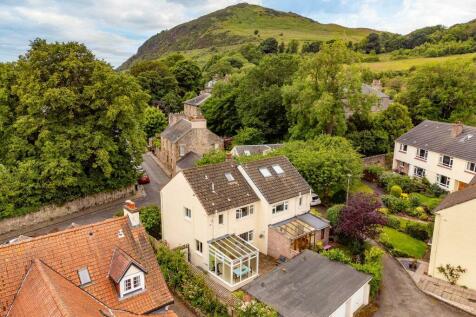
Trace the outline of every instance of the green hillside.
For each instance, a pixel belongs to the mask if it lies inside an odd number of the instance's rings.
[[[334,24],[322,24],[312,20],[293,13],[286,13],[254,5],[244,3],[228,7],[175,27],[169,30],[163,31],[151,37],[139,48],[137,53],[126,61],[119,69],[126,69],[137,59],[154,59],[174,51],[192,51],[210,49],[226,50],[227,47],[250,43],[257,43],[266,37],[274,37],[279,41],[288,42],[293,39],[303,42],[315,40],[326,40],[342,38],[351,41],[359,41],[374,30],[363,28],[348,28]],[[254,34],[256,29],[259,34]]]

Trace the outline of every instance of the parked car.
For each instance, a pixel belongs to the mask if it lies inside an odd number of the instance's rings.
[[[139,178],[137,183],[142,185],[150,183],[150,179],[148,175],[145,173],[143,173]]]
[[[321,204],[321,201],[318,195],[314,193],[312,193],[311,196],[311,204],[309,205],[313,206],[313,207],[318,205]]]

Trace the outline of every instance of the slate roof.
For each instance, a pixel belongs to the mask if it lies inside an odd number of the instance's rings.
[[[453,124],[426,120],[415,127],[397,139],[397,142],[443,154],[469,161],[476,161],[476,127],[473,127],[465,125],[463,127],[463,131],[458,137],[453,137],[451,134]]]
[[[1,283],[0,294],[0,316],[5,317],[8,308],[12,305],[15,295],[20,288],[23,280],[30,267],[33,260],[38,259],[53,270],[75,285],[80,286],[78,270],[85,267],[88,269],[92,283],[82,286],[83,290],[112,309],[123,310],[138,314],[142,314],[157,309],[173,302],[173,298],[168,289],[158,265],[153,251],[149,243],[147,234],[142,226],[130,227],[127,217],[119,217],[94,224],[81,226],[23,241],[7,245],[0,246],[0,279]],[[120,299],[114,282],[108,275],[113,255],[116,248],[120,248],[143,266],[148,271],[145,275],[146,290],[140,294]]]
[[[390,97],[381,91],[377,89],[376,89],[370,85],[366,84],[362,84],[361,88],[361,92],[364,94],[371,94],[375,95],[380,98],[390,98]]]
[[[103,303],[99,301],[82,289],[78,287],[38,259],[34,259],[28,270],[7,317],[83,317],[102,317],[106,316],[115,317],[123,317],[146,316],[134,314],[126,311],[112,310]]]
[[[211,214],[250,204],[260,200],[238,169],[237,163],[233,161],[226,161],[226,162],[187,169],[182,172],[202,205],[208,214]],[[228,181],[224,173],[231,173],[235,181]]]
[[[264,154],[268,152],[278,148],[282,146],[282,144],[261,144],[259,145],[239,145],[234,147],[232,151],[236,153],[237,156],[244,156],[248,155],[245,152],[246,150],[250,153],[249,155]]]
[[[441,210],[449,208],[459,204],[461,204],[471,200],[476,199],[476,186],[473,185],[464,189],[451,193],[445,197],[435,210],[435,212]]]
[[[169,140],[170,140],[170,142],[174,143],[184,136],[186,134],[192,129],[192,125],[191,122],[185,119],[181,119],[174,124],[168,127],[161,133],[161,137],[163,137]]]
[[[191,99],[185,101],[184,103],[188,105],[195,106],[199,106],[201,105],[212,96],[211,95],[210,93],[203,93]]]
[[[176,166],[183,170],[186,169],[190,168],[195,167],[196,163],[201,157],[200,155],[192,151],[191,151],[177,161]]]
[[[299,195],[299,193],[306,194],[310,192],[311,188],[309,185],[297,170],[285,156],[278,156],[251,162],[243,165],[245,172],[248,174],[252,181],[270,204],[276,203]],[[270,177],[264,177],[258,169],[262,167],[266,167],[270,171],[271,175]],[[284,174],[278,175],[272,167],[274,165],[279,165],[284,170]]]
[[[310,250],[305,250],[289,261],[281,265],[269,273],[259,277],[243,288],[254,297],[275,309],[282,317],[306,317],[311,316],[328,317],[371,279],[369,275],[359,272],[347,265],[332,261]]]

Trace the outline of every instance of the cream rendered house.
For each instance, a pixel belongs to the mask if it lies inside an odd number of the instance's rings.
[[[476,128],[464,125],[458,123],[454,124],[438,122],[426,120],[421,123],[397,139],[395,143],[393,163],[393,170],[400,173],[419,178],[425,177],[432,183],[436,183],[442,188],[450,192],[460,190],[476,183]]]
[[[476,290],[476,230],[473,228],[476,223],[476,185],[462,190],[448,195],[436,209],[435,217],[435,221],[428,274],[441,279],[445,279],[443,275],[438,271],[438,267],[449,264],[455,267],[459,265],[467,271],[462,275],[457,284]]]
[[[230,290],[237,289],[259,275],[259,253],[268,254],[276,257],[283,256],[290,258],[296,255],[299,251],[320,240],[326,243],[330,226],[327,222],[310,214],[311,188],[287,159],[283,156],[264,159],[242,165],[232,161],[184,170],[178,173],[161,191],[162,230],[163,238],[171,247],[189,245],[191,263],[207,271]],[[271,242],[269,236],[277,237]]]

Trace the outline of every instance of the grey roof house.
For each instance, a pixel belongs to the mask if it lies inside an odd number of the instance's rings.
[[[341,317],[351,316],[361,307],[368,304],[370,287],[369,283],[371,279],[369,275],[359,272],[347,265],[332,261],[317,253],[309,250],[305,250],[291,260],[280,265],[271,272],[259,277],[244,287],[244,290],[260,301],[267,304],[278,312],[281,317]]]

